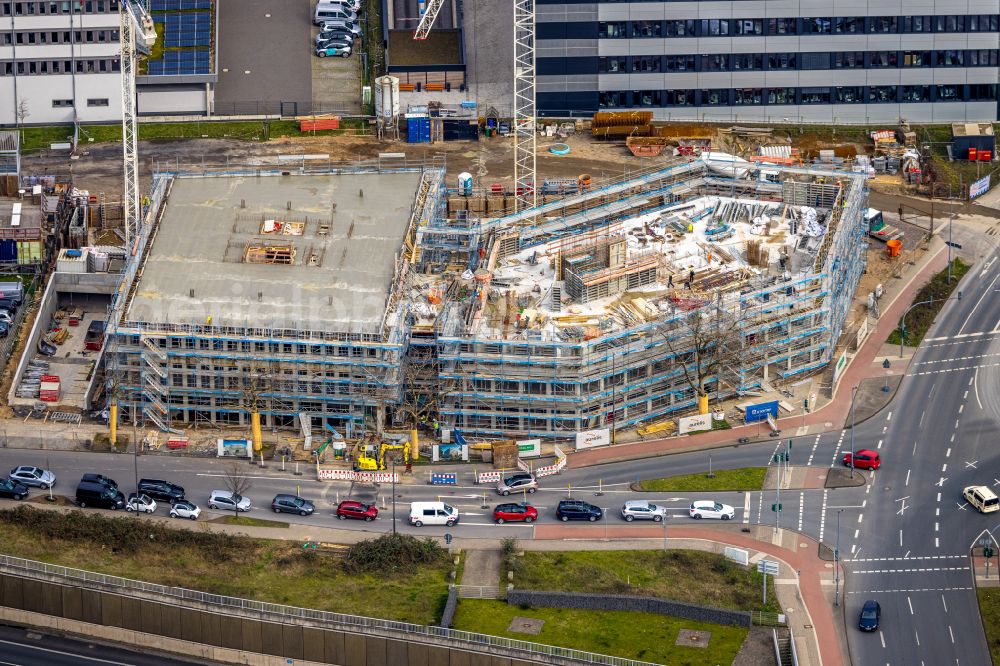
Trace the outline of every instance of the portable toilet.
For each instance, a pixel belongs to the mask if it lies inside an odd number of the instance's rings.
[[[467,172],[463,172],[458,175],[458,192],[463,196],[469,196],[472,194],[473,186],[473,176]]]

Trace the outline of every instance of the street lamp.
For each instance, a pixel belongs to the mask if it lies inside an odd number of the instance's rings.
[[[667,535],[668,531],[667,526],[667,516],[665,512],[662,520],[663,526],[663,548],[665,553],[668,548],[668,540]]]
[[[396,483],[396,479],[395,466],[396,462],[394,457],[391,462],[392,505],[392,533],[396,535],[396,493],[395,489]]]
[[[919,306],[929,304],[934,302],[952,300],[962,300],[962,292],[960,289],[955,296],[941,299],[935,298],[929,299],[913,304],[905,310],[900,320],[900,324],[899,328],[900,332],[900,356],[902,359],[906,332],[905,323],[905,318],[912,309]]]
[[[855,385],[852,389],[851,412],[851,429],[850,433],[851,459],[851,476],[852,480],[854,477],[855,463],[854,465],[855,451],[854,433],[855,427],[855,400],[858,389],[858,385]]]
[[[839,591],[840,577],[839,572],[840,568],[839,559],[840,522],[840,520],[843,509],[839,509],[837,515],[837,535],[834,556],[835,554],[835,606],[839,606]]]

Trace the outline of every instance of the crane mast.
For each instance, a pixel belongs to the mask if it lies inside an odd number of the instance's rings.
[[[515,154],[514,169],[516,212],[537,206],[536,183],[536,106],[535,83],[535,0],[515,0],[514,9],[514,128]]]
[[[138,53],[148,54],[156,36],[154,25],[147,12],[138,3],[122,0],[119,4],[120,32],[120,57],[122,117],[123,166],[124,237],[127,251],[133,246],[139,230],[140,203],[139,199],[136,112],[136,66]]]

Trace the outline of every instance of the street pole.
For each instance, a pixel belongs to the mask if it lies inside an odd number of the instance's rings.
[[[947,279],[948,285],[952,280],[952,229],[955,213],[953,212],[949,219],[949,234],[947,246],[948,246],[948,275]],[[977,160],[977,169],[979,164]]]
[[[852,389],[851,412],[851,435],[850,439],[851,451],[851,477],[853,480],[855,467],[854,461],[855,455],[855,443],[854,439],[855,421],[855,400],[858,389],[856,384]]]
[[[396,482],[395,463],[395,458],[392,461],[392,476],[391,480],[392,486],[392,533],[396,535],[396,495],[395,486]]]
[[[843,509],[839,509],[837,515],[837,535],[834,556],[835,554],[835,606],[839,606],[839,551],[840,529],[840,520]]]
[[[663,547],[665,553],[668,548],[668,538],[667,517],[665,513],[662,521],[663,525],[664,539]]]

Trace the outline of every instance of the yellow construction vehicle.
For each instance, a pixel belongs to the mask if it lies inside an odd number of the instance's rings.
[[[379,444],[376,451],[361,453],[357,456],[356,469],[364,471],[381,471],[386,469],[386,454],[391,451],[402,451],[403,455],[404,464],[410,465],[410,444],[408,440],[402,443],[389,443],[383,442]]]

